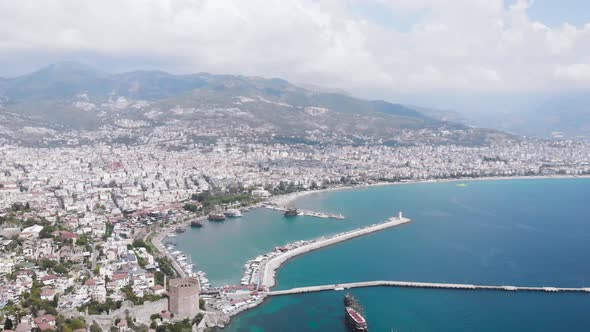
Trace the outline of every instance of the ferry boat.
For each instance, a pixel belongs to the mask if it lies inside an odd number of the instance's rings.
[[[346,321],[351,330],[357,332],[368,332],[368,326],[367,322],[362,313],[362,308],[359,303],[357,299],[350,294],[346,294],[344,298],[345,310]]]
[[[224,212],[224,214],[225,216],[230,217],[241,217],[242,215],[242,213],[237,209],[229,209]]]
[[[290,208],[285,211],[284,216],[288,217],[295,216],[299,215],[299,211],[296,209],[294,208]]]
[[[210,221],[224,221],[226,218],[224,214],[213,213],[215,214],[209,214],[208,219]]]

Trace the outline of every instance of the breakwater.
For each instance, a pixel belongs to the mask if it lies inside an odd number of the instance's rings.
[[[418,282],[396,281],[369,281],[363,282],[324,285],[317,286],[301,287],[284,290],[272,291],[265,293],[269,296],[274,296],[296,294],[336,290],[341,290],[353,288],[376,287],[381,287],[385,286],[390,287],[431,288],[465,290],[486,290],[509,291],[523,291],[546,292],[579,292],[590,293],[590,287],[570,288],[556,287],[514,286],[486,285],[464,284],[440,283]]]
[[[286,251],[267,260],[262,262],[260,270],[259,283],[259,288],[264,288],[269,289],[275,285],[275,278],[276,270],[284,263],[291,258],[312,251],[316,250],[354,238],[369,234],[410,222],[411,220],[403,217],[401,214],[397,217],[393,217],[384,222],[341,233],[328,237],[322,237],[313,241],[309,241],[302,245],[290,250]]]

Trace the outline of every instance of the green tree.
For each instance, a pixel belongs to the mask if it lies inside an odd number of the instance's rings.
[[[12,330],[13,328],[13,323],[11,319],[10,318],[6,318],[4,325],[4,330]]]
[[[96,321],[93,321],[92,325],[90,327],[90,332],[102,332],[102,330]]]
[[[206,310],[205,307],[206,302],[205,301],[203,298],[200,298],[199,301],[199,308],[202,310]]]

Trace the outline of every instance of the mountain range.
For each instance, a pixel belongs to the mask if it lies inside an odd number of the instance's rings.
[[[474,112],[462,114],[465,122],[518,134],[546,138],[579,138],[586,139],[590,138],[590,91],[568,91],[533,95],[527,96],[524,100],[514,101],[510,107],[501,107],[494,111],[474,113]]]
[[[192,130],[193,135],[217,136],[248,135],[255,133],[257,137],[286,137],[306,142],[339,141],[370,141],[394,144],[411,144],[417,142],[477,144],[510,137],[502,132],[471,128],[458,122],[450,121],[419,108],[377,100],[363,100],[341,92],[301,88],[282,79],[208,74],[175,75],[161,71],[137,71],[113,74],[102,72],[90,67],[76,63],[58,63],[19,77],[0,79],[0,133],[3,137],[18,140],[57,136],[65,132],[126,130],[131,134],[149,135],[160,127],[171,131],[175,127]]]

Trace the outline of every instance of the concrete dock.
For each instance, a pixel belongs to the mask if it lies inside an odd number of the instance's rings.
[[[590,293],[590,287],[574,288],[552,287],[510,286],[483,285],[465,284],[435,283],[423,282],[389,281],[368,281],[366,282],[346,283],[338,284],[315,286],[295,288],[287,290],[270,291],[266,293],[269,296],[275,296],[316,292],[338,290],[354,288],[373,287],[398,287],[421,288],[453,289],[458,290],[485,290],[508,291],[523,291],[546,292],[581,292]]]
[[[410,219],[402,217],[400,212],[399,217],[393,217],[382,223],[376,224],[346,232],[337,234],[329,237],[321,238],[291,250],[287,251],[264,262],[260,269],[261,273],[259,277],[260,282],[258,286],[269,289],[275,285],[275,272],[282,264],[291,258],[302,254],[341,242],[357,237],[369,234],[410,222]]]

